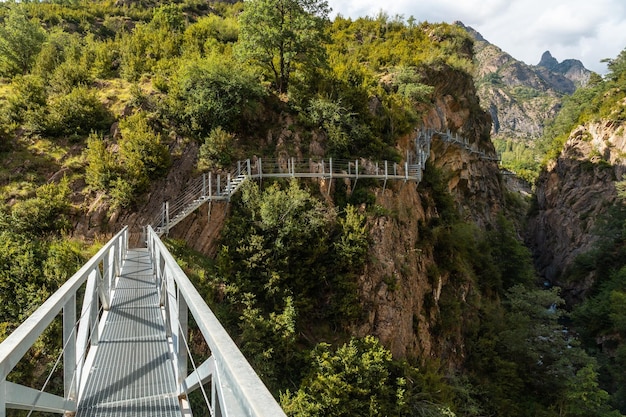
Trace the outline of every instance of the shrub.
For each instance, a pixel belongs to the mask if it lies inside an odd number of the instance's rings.
[[[194,61],[181,68],[175,78],[170,94],[170,110],[177,121],[189,132],[199,137],[209,135],[212,130],[218,126],[231,131],[235,131],[245,119],[250,117],[251,112],[265,94],[255,74],[233,61],[225,60],[221,57],[215,57],[200,61]]]
[[[17,203],[11,208],[10,216],[4,216],[4,219],[0,220],[0,229],[6,229],[21,233],[25,233],[37,235],[44,235],[69,230],[70,226],[68,215],[71,207],[68,200],[71,192],[69,186],[69,182],[65,176],[59,184],[51,183],[37,188],[35,197]]]
[[[123,167],[125,179],[132,184],[134,189],[142,192],[148,184],[149,180],[156,178],[163,174],[170,165],[170,157],[168,148],[161,143],[161,136],[149,126],[147,116],[144,112],[139,112],[119,122],[122,138],[119,142],[119,153],[120,161]]]
[[[93,133],[87,138],[87,146],[85,150],[85,156],[87,163],[85,178],[87,184],[94,190],[108,190],[112,181],[119,175],[116,158],[109,150],[105,141],[100,135]]]
[[[23,76],[15,76],[12,82],[13,94],[9,95],[7,110],[9,120],[18,123],[32,121],[40,118],[46,104],[47,96],[45,88],[44,81],[41,77],[33,75],[27,75]]]
[[[46,38],[46,34],[37,20],[29,20],[24,8],[14,5],[10,10],[8,16],[0,27],[0,73],[4,76],[13,76],[19,74],[25,74],[30,69]]]
[[[219,126],[217,128],[213,129],[199,149],[199,157],[198,168],[202,170],[218,168],[225,168],[230,166],[233,162],[234,150],[233,143],[235,138],[233,134],[227,132]]]
[[[61,94],[51,97],[49,101],[49,113],[47,117],[45,129],[46,133],[56,136],[65,135],[85,135],[94,130],[103,130],[109,127],[112,120],[112,117],[110,113],[99,100],[96,95],[95,90],[80,86],[74,88],[67,94]]]

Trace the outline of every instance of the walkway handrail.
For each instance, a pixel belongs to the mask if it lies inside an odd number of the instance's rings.
[[[106,244],[14,331],[0,344],[0,417],[5,417],[7,408],[34,410],[57,413],[71,412],[76,411],[76,406],[83,368],[87,351],[98,343],[99,302],[106,311],[110,305],[112,291],[115,285],[115,278],[119,273],[127,249],[128,231],[126,226]],[[63,310],[63,329],[64,397],[41,392],[6,380],[8,375],[54,319]],[[77,329],[76,300],[78,290],[87,282]]]
[[[168,334],[172,339],[175,361],[175,370],[180,396],[184,396],[199,387],[199,381],[204,385],[210,378],[213,403],[211,415],[262,417],[280,417],[286,415],[231,338],[172,256],[151,226],[148,226],[147,242],[155,270],[157,284],[166,314],[166,325]],[[187,323],[188,311],[191,313],[211,351],[212,356],[188,376],[187,372],[187,356],[185,342],[187,335]]]

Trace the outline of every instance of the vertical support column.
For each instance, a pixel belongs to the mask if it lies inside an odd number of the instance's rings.
[[[358,181],[359,171],[359,161],[357,158],[355,161],[355,172],[356,178]]]
[[[247,174],[249,178],[251,175],[251,163],[250,159],[247,159]]]
[[[291,166],[292,170],[291,175],[293,177],[295,177],[295,170],[296,172],[295,163],[295,158],[291,158],[292,160]]]
[[[333,172],[332,161],[332,156],[329,160],[329,167],[330,177],[332,180],[333,176]]]
[[[201,197],[204,198],[206,197],[206,173],[203,173],[202,176],[202,193]]]
[[[385,169],[384,179],[383,190],[383,194],[386,188],[386,185],[388,177],[388,161],[386,160],[384,161]]]
[[[408,173],[409,175],[408,168],[408,162],[405,162],[405,181],[409,180],[408,179]]]
[[[230,195],[232,194],[231,185],[231,175],[230,172],[227,176],[227,188],[226,188],[228,195],[230,201]]]
[[[217,191],[216,195],[221,196],[221,181],[220,174],[217,174]]]
[[[257,164],[258,166],[258,176],[259,180],[261,180],[263,176],[262,171],[262,160],[259,156]]]
[[[241,174],[241,162],[239,159],[237,162],[237,173],[236,177],[237,176]]]
[[[77,356],[76,353],[76,332],[73,330],[76,322],[76,294],[74,293],[63,307],[63,346],[65,347],[63,355],[64,373],[64,393],[66,398],[75,400],[77,396],[76,380],[73,378],[75,370]]]
[[[177,387],[181,387],[183,382],[187,376],[188,366],[187,351],[185,341],[188,337],[188,307],[186,301],[180,291],[178,293],[178,318],[179,328],[178,353]]]

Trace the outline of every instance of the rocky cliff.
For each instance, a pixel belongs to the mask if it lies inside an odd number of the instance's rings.
[[[580,299],[593,282],[592,275],[584,283],[569,283],[562,279],[563,273],[571,266],[577,256],[590,250],[597,239],[594,228],[598,219],[616,199],[615,180],[621,180],[626,170],[626,138],[622,124],[614,122],[597,122],[581,126],[572,131],[559,157],[548,165],[539,178],[536,185],[536,202],[528,224],[527,239],[534,253],[537,268],[541,276],[547,280],[564,288],[570,301],[575,301]]]
[[[422,184],[416,188],[411,186],[398,186],[391,190],[378,190],[377,203],[392,215],[372,217],[369,223],[372,244],[367,265],[359,281],[359,289],[367,317],[355,330],[358,335],[375,334],[397,357],[440,358],[451,367],[460,365],[464,356],[464,345],[461,329],[466,316],[462,313],[456,318],[458,325],[454,334],[443,335],[439,332],[443,313],[450,314],[443,299],[448,298],[465,301],[475,291],[470,282],[454,282],[448,273],[432,273],[437,270],[432,247],[424,247],[420,244],[424,239],[420,226],[439,216],[438,208],[432,198],[431,191]],[[434,136],[429,162],[448,174],[447,186],[464,218],[481,226],[492,224],[505,203],[497,163],[484,160],[458,146],[446,142]],[[431,75],[430,79],[437,79],[435,103],[424,113],[422,121],[424,127],[458,132],[490,155],[495,152],[488,135],[490,123],[489,116],[480,109],[471,77],[455,71]]]

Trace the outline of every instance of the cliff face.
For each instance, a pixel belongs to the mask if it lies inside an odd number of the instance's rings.
[[[370,260],[359,280],[360,294],[367,317],[354,331],[359,335],[374,334],[389,348],[396,357],[441,358],[451,367],[461,365],[464,355],[464,343],[460,329],[464,318],[463,314],[456,318],[460,326],[456,333],[443,336],[437,330],[446,306],[442,299],[448,297],[464,301],[474,292],[471,284],[455,282],[446,274],[431,274],[435,266],[433,248],[421,246],[422,237],[419,227],[439,215],[427,188],[404,185],[378,193],[377,203],[393,215],[372,218],[369,223],[372,244],[369,255]],[[493,223],[495,214],[503,207],[503,194],[498,167],[495,162],[483,160],[458,146],[445,142],[436,136],[433,140],[429,162],[449,174],[448,187],[465,219],[482,226]],[[458,132],[488,154],[495,152],[488,136],[490,119],[477,105],[477,99],[470,76],[446,71],[439,79],[435,103],[423,116],[424,127]]]
[[[615,180],[621,180],[626,170],[624,155],[626,148],[626,140],[623,127],[613,122],[602,122],[581,126],[572,132],[559,158],[551,163],[540,176],[536,185],[536,205],[528,224],[527,239],[533,251],[539,273],[546,279],[563,287],[570,299],[575,300],[579,299],[593,282],[593,277],[589,277],[585,283],[570,284],[561,280],[561,274],[569,268],[577,256],[590,250],[597,238],[594,232],[594,227],[598,219],[616,199]]]

